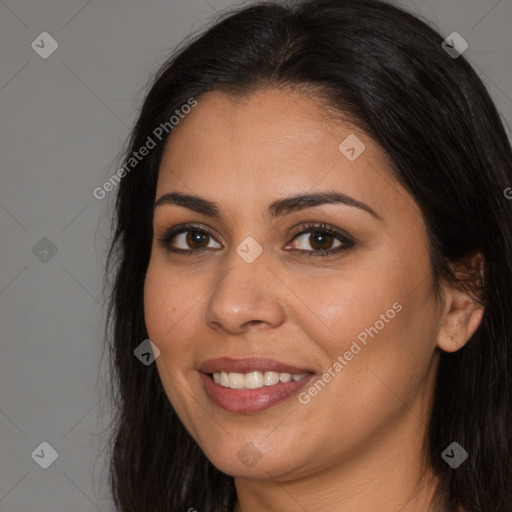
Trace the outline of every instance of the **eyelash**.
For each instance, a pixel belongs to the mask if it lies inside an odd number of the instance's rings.
[[[352,248],[355,242],[348,236],[341,231],[337,229],[322,223],[317,224],[311,223],[309,224],[303,224],[300,226],[301,230],[294,234],[292,241],[296,238],[307,233],[326,233],[335,237],[343,244],[335,249],[327,250],[315,250],[311,251],[302,249],[288,249],[301,255],[300,256],[305,257],[304,253],[308,253],[308,257],[321,257],[332,256]],[[168,229],[158,241],[161,246],[170,253],[181,254],[188,253],[189,257],[194,253],[204,252],[208,249],[178,249],[171,247],[171,243],[177,235],[193,231],[206,234],[215,240],[213,233],[207,228],[200,228],[194,225],[186,224],[187,225],[178,226]]]

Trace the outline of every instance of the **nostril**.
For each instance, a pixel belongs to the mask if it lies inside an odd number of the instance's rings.
[[[264,322],[261,320],[254,320],[246,322],[246,323],[250,325],[251,324],[256,324]]]

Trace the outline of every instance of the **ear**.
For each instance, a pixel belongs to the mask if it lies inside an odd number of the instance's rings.
[[[484,260],[480,252],[455,264],[450,264],[451,269],[458,279],[462,280],[461,288],[447,283],[442,284],[443,303],[444,309],[440,327],[437,338],[437,347],[446,352],[454,352],[465,346],[480,324],[484,313],[484,307],[481,301],[481,293],[483,289],[483,276]]]

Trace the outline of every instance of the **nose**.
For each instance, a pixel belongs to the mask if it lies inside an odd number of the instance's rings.
[[[251,328],[278,327],[285,319],[285,308],[282,299],[285,291],[282,283],[270,271],[263,255],[251,263],[247,263],[235,253],[229,262],[229,269],[224,275],[219,277],[206,305],[205,316],[206,322],[210,327],[223,333],[236,334],[244,333]]]

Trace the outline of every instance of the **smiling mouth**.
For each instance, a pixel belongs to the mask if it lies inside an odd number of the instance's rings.
[[[241,414],[256,414],[276,405],[287,401],[316,376],[311,372],[296,374],[282,372],[253,370],[247,373],[217,371],[208,373],[203,371],[198,372],[204,386],[204,390],[211,401],[221,408],[229,412]]]
[[[285,383],[293,381],[299,381],[312,374],[309,372],[298,374],[293,374],[284,372],[270,371],[253,371],[248,373],[228,372],[215,372],[206,374],[216,383],[221,386],[235,390],[251,390],[274,386],[280,383]]]
[[[235,413],[248,414],[258,413],[285,401],[290,398],[311,381],[316,375],[311,367],[300,364],[294,364],[274,359],[270,357],[255,357],[235,358],[226,356],[210,359],[201,363],[197,369],[203,384],[205,393],[211,401],[224,410]]]

